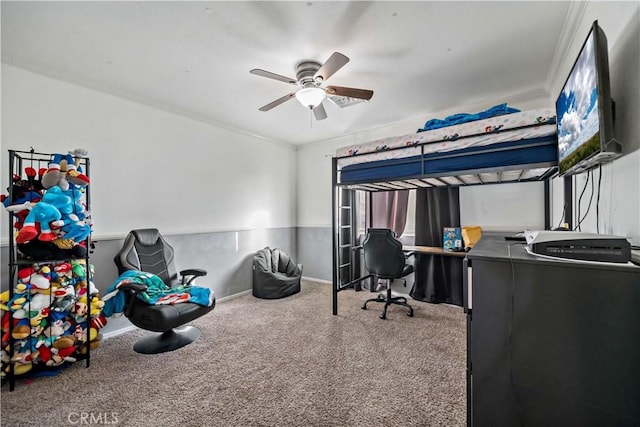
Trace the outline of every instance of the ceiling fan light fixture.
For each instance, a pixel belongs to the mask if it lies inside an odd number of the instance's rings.
[[[295,95],[298,100],[304,107],[309,108],[314,108],[318,106],[325,99],[326,95],[325,91],[321,88],[317,87],[310,87],[306,88],[303,88],[297,91]]]

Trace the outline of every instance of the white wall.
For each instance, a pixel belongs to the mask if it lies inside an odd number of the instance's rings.
[[[296,152],[294,148],[175,115],[109,95],[42,76],[2,64],[2,126],[1,185],[4,193],[8,185],[7,149],[28,151],[32,145],[37,152],[63,152],[79,147],[88,149],[91,160],[91,191],[94,226],[94,237],[123,236],[131,229],[143,227],[158,227],[165,234],[289,227],[296,226],[295,197]],[[2,224],[6,224],[7,214],[2,210]],[[6,227],[2,227],[4,243]]]
[[[460,201],[461,205],[460,220],[462,226],[473,225],[480,225],[485,231],[498,230],[521,231],[525,229],[544,229],[544,184],[539,182],[530,182],[528,183],[519,183],[466,187],[460,188]]]

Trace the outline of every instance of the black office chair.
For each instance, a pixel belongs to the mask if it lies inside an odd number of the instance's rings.
[[[195,341],[202,332],[196,327],[183,325],[210,312],[215,307],[215,297],[209,307],[189,302],[163,305],[150,305],[138,298],[137,294],[147,289],[145,285],[134,283],[122,284],[119,289],[126,292],[124,314],[136,327],[160,333],[147,336],[135,342],[134,349],[137,353],[152,354],[175,350]],[[181,271],[179,277],[174,264],[174,250],[164,239],[157,229],[138,229],[130,232],[125,239],[123,246],[114,259],[120,274],[128,270],[136,270],[154,274],[159,277],[169,286],[190,284],[196,277],[205,276],[207,272],[201,269],[190,269]]]
[[[413,318],[413,309],[407,302],[406,297],[392,297],[390,282],[393,279],[401,278],[406,276],[414,271],[413,265],[406,263],[406,259],[415,253],[411,252],[405,253],[402,249],[402,243],[396,239],[395,234],[392,230],[386,229],[382,229],[370,228],[366,237],[363,243],[364,258],[365,266],[370,273],[379,278],[388,279],[386,296],[380,293],[376,298],[369,299],[362,304],[361,309],[367,309],[367,303],[372,302],[385,303],[384,308],[380,318],[385,319],[388,308],[392,304],[401,305],[409,309],[408,316]]]

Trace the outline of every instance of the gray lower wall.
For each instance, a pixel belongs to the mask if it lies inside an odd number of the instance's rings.
[[[198,284],[213,289],[218,299],[250,290],[252,286],[252,258],[254,253],[265,246],[276,247],[284,250],[291,255],[296,262],[303,265],[303,276],[332,282],[332,227],[292,227],[265,230],[212,232],[199,234],[175,235],[163,236],[175,249],[175,259],[177,270],[195,267],[208,270],[208,275],[199,279]],[[94,238],[95,247],[90,256],[90,261],[95,267],[94,282],[102,294],[119,275],[113,259],[123,244],[124,237],[113,239]],[[8,245],[0,248],[2,271],[0,278],[2,289],[7,289],[9,284],[8,265]],[[126,318],[112,318],[102,332],[107,334],[132,326]],[[398,287],[398,291],[406,293],[412,284],[412,276],[407,281],[408,288]],[[413,244],[412,240],[403,243]]]
[[[332,258],[333,254],[332,245],[332,227],[297,227],[297,236],[298,262],[304,264],[303,276],[328,281],[332,281]],[[403,236],[399,239],[406,245],[414,245],[414,235],[410,236]],[[362,261],[361,265],[364,265]]]
[[[189,268],[202,268],[208,271],[208,275],[199,279],[198,284],[212,289],[218,299],[252,289],[252,257],[256,251],[266,246],[281,249],[290,254],[298,263],[302,263],[298,255],[296,227],[275,229],[232,231],[179,235],[164,235],[165,239],[172,245],[175,251],[175,263],[178,270]],[[119,275],[113,260],[123,243],[124,237],[116,239],[94,239],[95,247],[90,256],[90,261],[95,267],[94,282],[102,294]],[[3,289],[8,289],[9,284],[8,261],[8,246],[1,247],[2,271],[0,282]],[[111,320],[102,332],[107,333],[131,325],[125,318]],[[331,246],[328,245],[329,254],[323,255],[329,259]],[[308,265],[303,265],[305,271]],[[312,271],[316,268],[311,266]]]
[[[303,276],[323,280],[332,281],[332,227],[298,227],[297,233],[298,262],[304,265]]]

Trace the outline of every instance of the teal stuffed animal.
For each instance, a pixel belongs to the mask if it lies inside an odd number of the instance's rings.
[[[34,205],[30,206],[30,211],[26,218],[22,229],[17,233],[16,242],[19,244],[27,242],[37,237],[42,241],[52,241],[57,238],[56,234],[51,230],[51,225],[58,226],[64,225],[60,221],[62,217],[61,209],[65,211],[73,211],[70,198],[62,193],[62,190],[58,187],[51,187],[43,196],[41,200]],[[40,231],[38,231],[37,223],[39,225]]]

